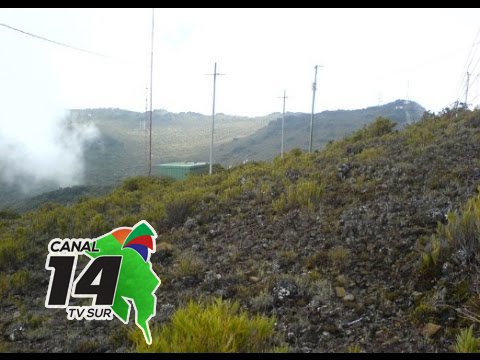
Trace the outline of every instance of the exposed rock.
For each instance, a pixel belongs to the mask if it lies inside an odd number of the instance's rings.
[[[341,274],[342,275],[338,275],[335,280],[336,280],[337,285],[342,287],[347,285],[348,284],[348,280],[345,275]]]
[[[175,306],[172,304],[167,303],[167,304],[161,304],[157,312],[158,320],[162,322],[164,322],[169,321],[175,310]]]
[[[346,294],[346,292],[344,288],[342,287],[335,287],[335,292],[337,297],[340,298],[344,298]]]
[[[282,279],[275,285],[272,291],[272,295],[273,295],[275,300],[282,301],[287,298],[291,298],[296,296],[297,294],[297,288],[296,284],[289,280]]]
[[[196,227],[198,226],[197,220],[194,218],[188,217],[183,226],[185,230],[190,231]]]
[[[23,333],[25,329],[22,324],[20,326],[13,329],[8,336],[8,339],[13,342],[18,341],[23,339],[24,337]]]
[[[442,327],[442,326],[432,323],[428,323],[423,327],[422,331],[423,335],[427,337],[431,337],[435,335]]]

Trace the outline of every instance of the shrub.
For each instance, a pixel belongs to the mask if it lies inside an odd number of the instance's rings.
[[[123,184],[123,189],[130,192],[138,190],[140,186],[141,178],[132,178],[125,180]]]
[[[350,353],[358,353],[362,352],[362,349],[360,345],[356,344],[352,344],[347,347],[347,352]]]
[[[385,151],[382,147],[371,147],[365,149],[360,153],[357,155],[357,159],[364,162],[371,162],[376,160],[380,158],[384,155]]]
[[[82,353],[93,353],[97,351],[100,345],[96,340],[90,339],[86,339],[88,340],[80,340],[76,345],[75,352]]]
[[[39,315],[35,314],[29,313],[26,316],[26,322],[31,329],[36,329],[40,327],[45,321],[48,317],[44,315]]]
[[[320,200],[324,190],[324,185],[312,180],[303,179],[289,186],[287,190],[287,194],[282,193],[279,198],[273,201],[272,205],[273,211],[281,212],[296,207],[306,208],[310,210],[313,210],[315,206]]]
[[[478,340],[474,337],[473,332],[473,325],[468,328],[469,329],[464,329],[458,334],[456,338],[455,351],[458,353],[474,353],[478,352]]]
[[[20,261],[24,259],[25,255],[24,248],[25,241],[23,237],[13,238],[15,237],[5,237],[0,239],[0,269],[7,269],[16,266]]]
[[[27,284],[30,279],[30,275],[28,271],[24,269],[22,269],[12,274],[10,280],[10,287],[15,290],[21,290],[26,287]]]
[[[460,257],[463,262],[470,263],[480,263],[480,238],[478,235],[480,232],[480,194],[473,198],[469,199],[465,205],[459,213],[452,212],[447,215],[447,224],[440,224],[437,226],[436,233],[432,235],[426,246],[422,255],[422,266],[423,270],[437,267],[453,254]]]
[[[0,219],[9,220],[17,219],[21,217],[20,216],[18,213],[8,210],[3,210],[1,211],[0,212]]]
[[[345,138],[345,140],[353,142],[363,141],[384,135],[390,133],[397,124],[391,120],[387,118],[381,117],[377,117],[374,122],[353,133],[351,136]]]
[[[194,276],[198,276],[204,271],[205,267],[204,263],[194,252],[190,250],[191,251],[186,251],[181,253],[178,260],[180,261],[176,264],[175,275],[178,277]]]
[[[215,298],[210,304],[202,305],[191,301],[183,308],[178,309],[173,316],[170,323],[154,327],[152,333],[153,342],[151,346],[146,345],[142,335],[137,329],[128,335],[135,345],[135,350],[139,352],[262,352],[274,350],[274,329],[275,319],[258,315],[251,318],[245,311],[240,311],[238,302],[223,301]]]
[[[9,277],[8,275],[4,273],[0,273],[0,298],[4,296],[7,292],[7,290],[9,287]]]
[[[192,212],[192,202],[185,199],[181,199],[174,201],[170,202],[165,205],[165,209],[166,215],[165,222],[167,226],[174,226],[181,225],[185,222],[188,217]]]
[[[342,246],[335,246],[328,250],[328,257],[333,264],[337,266],[339,266],[343,265],[349,256],[350,255],[350,251],[346,248]]]
[[[259,312],[263,312],[269,310],[273,307],[274,301],[273,297],[268,291],[264,290],[262,290],[259,294],[251,299],[251,305],[253,310]]]
[[[292,156],[297,157],[301,156],[303,152],[302,150],[298,148],[295,148],[291,150],[290,153]]]

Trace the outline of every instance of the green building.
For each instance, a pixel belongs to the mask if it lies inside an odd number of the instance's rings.
[[[185,179],[189,174],[199,174],[208,173],[209,169],[209,164],[205,162],[176,162],[174,163],[167,163],[155,165],[153,167],[155,175],[163,176],[173,178],[179,180]]]

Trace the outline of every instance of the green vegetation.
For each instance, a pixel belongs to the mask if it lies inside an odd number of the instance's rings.
[[[175,270],[175,274],[177,277],[194,276],[198,276],[205,269],[205,265],[202,260],[197,257],[192,251],[186,251],[181,253],[179,257],[177,267]]]
[[[336,246],[328,250],[328,254],[327,255],[330,260],[334,265],[334,266],[339,267],[343,265],[350,255],[350,251],[344,247],[342,246]]]
[[[302,180],[294,184],[288,185],[286,196],[283,192],[279,199],[273,201],[272,207],[276,212],[281,212],[298,207],[313,210],[318,203],[325,187],[315,181]]]
[[[424,112],[424,108],[414,102],[406,104],[401,99],[391,103],[380,106],[375,106],[364,109],[350,110],[325,111],[315,115],[315,122],[313,138],[313,149],[323,149],[330,141],[340,139],[345,136],[350,136],[355,130],[357,134],[353,141],[358,141],[365,137],[379,136],[393,129],[396,122],[400,128],[407,124],[406,109],[414,121],[419,120]],[[261,129],[250,135],[222,145],[219,149],[218,158],[221,162],[226,164],[237,163],[246,159],[263,160],[271,160],[277,156],[280,146],[279,142],[281,131],[281,121],[279,115],[277,121],[273,121],[266,127]],[[287,113],[285,120],[285,148],[289,150],[294,148],[307,149],[308,145],[306,138],[309,130],[307,126],[309,114],[293,114]],[[381,117],[384,123],[378,123],[376,128],[370,128],[368,135],[357,131],[363,127],[371,124],[375,119]]]
[[[47,201],[64,204],[69,204],[84,196],[102,196],[124,179],[145,174],[145,166],[136,164],[143,164],[145,159],[143,122],[146,114],[118,109],[85,109],[83,110],[72,110],[67,121],[74,126],[92,123],[99,129],[100,139],[89,146],[84,153],[86,186],[74,186],[53,191],[58,186],[51,182],[38,185],[27,197],[17,185],[0,184],[0,209],[7,206],[21,212],[37,208]],[[279,153],[280,124],[279,115],[275,114],[259,117],[242,117],[217,114],[217,123],[215,128],[216,158],[222,165],[235,165],[247,160],[272,160]],[[209,117],[196,113],[170,113],[163,110],[156,110],[153,114],[153,164],[176,161],[205,161],[208,157]],[[315,115],[314,149],[321,149],[328,141],[338,139],[370,123],[379,116],[387,117],[393,120],[401,126],[406,122],[405,106],[414,120],[418,120],[424,111],[421,106],[413,102],[406,104],[400,100],[388,104],[356,110],[326,111]],[[309,114],[287,114],[286,125],[286,149],[292,149],[296,147],[306,149],[305,134],[307,130],[304,123]],[[377,134],[385,129],[374,129]]]
[[[279,350],[275,347],[274,330],[275,319],[257,315],[251,318],[245,311],[240,310],[239,303],[235,302],[231,303],[220,299],[215,299],[210,303],[203,305],[191,301],[183,308],[177,310],[172,318],[171,323],[156,328],[152,331],[153,343],[150,347],[145,344],[142,334],[136,330],[130,333],[130,339],[134,343],[136,352],[269,352]]]
[[[350,353],[358,353],[362,352],[362,349],[360,345],[356,344],[352,344],[347,347],[347,352]]]
[[[0,236],[0,270],[5,270],[12,267],[16,265],[25,258],[25,251],[24,253],[26,242],[25,235],[23,229],[19,229],[14,236]]]
[[[212,175],[192,176],[182,181],[170,181],[156,177],[137,177],[128,179],[104,196],[81,198],[78,202],[67,205],[48,203],[33,211],[0,218],[0,305],[12,316],[17,311],[21,311],[21,321],[29,322],[23,310],[34,308],[45,294],[45,254],[48,241],[55,237],[94,238],[119,226],[132,226],[141,219],[147,220],[158,232],[157,250],[151,260],[162,281],[158,296],[158,325],[155,331],[156,351],[187,351],[194,345],[197,352],[221,345],[218,351],[273,351],[278,342],[272,338],[283,337],[297,350],[307,346],[313,350],[334,349],[338,351],[358,350],[355,345],[360,338],[366,309],[374,309],[379,316],[374,319],[377,329],[367,350],[416,349],[446,351],[448,341],[438,335],[427,340],[419,335],[427,322],[443,328],[452,342],[460,329],[470,326],[471,319],[463,319],[456,310],[468,307],[478,317],[480,306],[475,307],[478,285],[480,195],[473,196],[478,179],[480,133],[476,118],[480,112],[458,111],[458,118],[448,111],[440,115],[428,114],[419,122],[396,132],[393,122],[381,118],[352,135],[329,144],[321,151],[310,153],[295,149],[269,162],[251,162],[229,169],[220,169]],[[190,322],[180,329],[181,321],[191,315],[187,309],[214,314],[211,321],[238,316],[244,319],[231,328],[251,329],[252,313],[267,321],[254,322],[265,334],[246,345],[247,330],[238,338],[234,335],[212,344],[197,338],[189,345],[179,341],[193,330]],[[110,350],[127,346],[126,337],[116,332],[102,344]],[[48,330],[48,322],[32,318],[24,333],[31,340],[33,326],[38,333]],[[210,296],[226,299],[224,305],[182,305]],[[347,324],[358,319],[360,324],[347,327],[353,332],[348,341],[338,336],[337,323]],[[427,127],[434,137],[423,143],[409,138],[415,131]],[[405,333],[414,344],[385,344],[400,332]],[[15,350],[37,346],[40,341],[8,343]],[[341,300],[333,290],[342,286],[353,300]],[[177,320],[165,315],[170,306],[181,310]],[[76,340],[82,350],[91,351],[96,345]],[[278,316],[280,328],[266,326],[274,314]],[[74,349],[73,340],[60,339],[62,348]],[[81,325],[71,331],[83,341]],[[136,336],[130,335],[138,348],[147,351]],[[194,322],[203,332],[215,331],[213,325],[206,329]],[[229,309],[236,300],[239,304],[236,312]]]
[[[473,332],[473,326],[471,326],[467,329],[464,329],[458,334],[456,338],[455,351],[458,353],[478,353],[478,348],[480,341],[474,337]]]
[[[480,232],[480,193],[474,197],[468,200],[460,212],[450,212],[447,216],[447,224],[439,224],[437,228],[436,233],[431,236],[425,247],[425,251],[422,255],[422,267],[424,271],[438,268],[442,264],[455,252],[459,252],[463,259],[469,263],[480,263],[480,242],[478,236]]]

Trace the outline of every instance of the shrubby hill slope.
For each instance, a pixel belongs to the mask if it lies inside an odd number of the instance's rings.
[[[69,322],[64,311],[45,310],[44,303],[49,274],[44,268],[48,241],[55,237],[96,237],[118,226],[131,226],[141,219],[149,221],[158,231],[157,253],[151,259],[162,283],[157,293],[157,325],[170,324],[172,314],[189,302],[214,297],[239,302],[245,312],[275,318],[276,343],[292,351],[443,352],[453,350],[459,331],[477,322],[464,318],[469,311],[478,317],[480,309],[478,261],[480,218],[480,201],[476,190],[480,180],[480,111],[446,110],[438,115],[426,113],[419,122],[395,131],[392,121],[382,118],[341,140],[330,143],[323,150],[308,154],[296,149],[270,162],[255,162],[177,182],[155,178],[131,178],[104,197],[87,198],[68,206],[50,204],[19,216],[8,212],[0,215],[0,348],[9,351],[114,351],[145,350],[135,346],[134,337],[125,333],[133,324],[125,326],[117,322]]]

